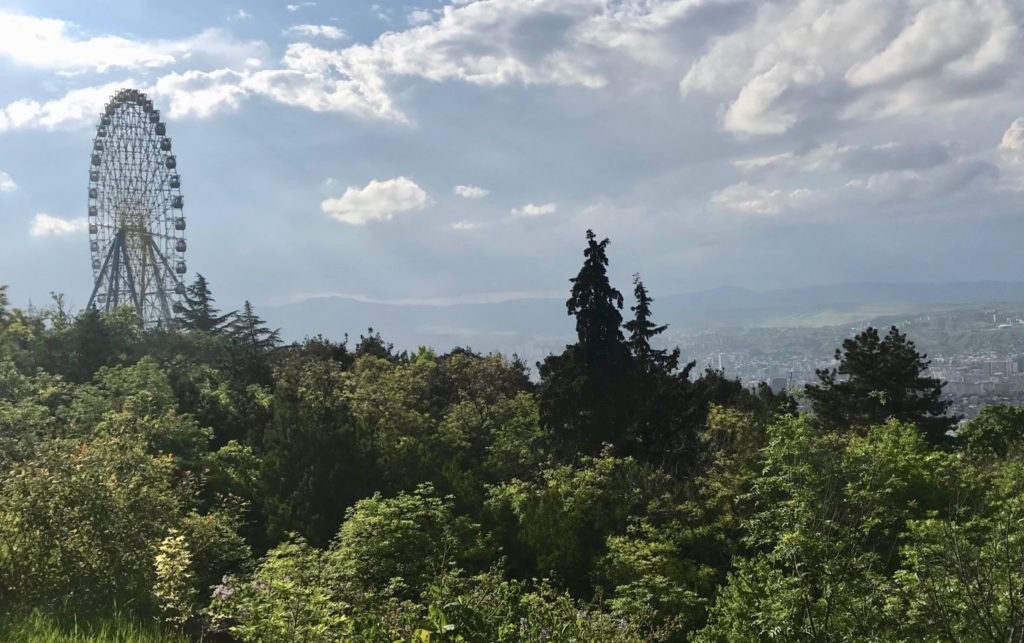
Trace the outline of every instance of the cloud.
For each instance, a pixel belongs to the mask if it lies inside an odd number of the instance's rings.
[[[759,214],[774,215],[806,203],[814,195],[814,191],[804,188],[799,188],[791,190],[769,190],[752,185],[746,182],[740,182],[726,187],[714,193],[710,200],[712,206],[718,209],[747,214]]]
[[[6,57],[19,64],[35,67],[55,69],[92,69],[103,71],[112,67],[156,67],[170,65],[175,57],[160,47],[115,36],[103,36],[80,39],[71,34],[74,26],[62,20],[37,17],[0,11],[0,57]]]
[[[83,231],[87,228],[87,220],[85,217],[69,219],[60,218],[44,213],[37,213],[34,218],[30,230],[30,234],[34,237],[65,236]]]
[[[928,141],[920,143],[909,143],[889,142],[872,146],[855,144],[847,145],[832,143],[816,146],[800,152],[789,152],[773,155],[741,159],[733,162],[734,166],[747,172],[773,170],[793,172],[832,172],[840,170],[877,172],[883,170],[912,169],[926,169],[951,162],[953,158],[949,143]]]
[[[1010,190],[1019,191],[1024,191],[1024,117],[1019,117],[1012,122],[1003,134],[995,156],[1005,179],[1005,184]]]
[[[594,69],[589,53],[593,45],[578,38],[578,25],[603,11],[604,2],[597,0],[495,0],[491,2],[475,2],[461,6],[446,5],[436,21],[399,32],[386,32],[370,45],[356,45],[341,52],[341,67],[353,78],[369,83],[370,79],[397,76],[413,76],[435,81],[457,80],[480,85],[501,85],[512,83],[599,87],[606,85],[606,79]]]
[[[465,231],[472,230],[480,228],[482,224],[478,222],[466,221],[458,221],[451,224],[451,227],[456,230]]]
[[[308,7],[316,6],[317,2],[308,1],[306,2],[301,2],[294,4],[287,4],[286,9],[290,12],[295,12],[303,8]]]
[[[606,0],[491,0],[487,2],[456,2],[430,12],[430,21],[399,31],[388,31],[370,43],[340,48],[319,48],[303,42],[291,43],[274,69],[248,63],[264,59],[264,43],[241,43],[214,29],[185,40],[146,42],[122,39],[124,45],[140,52],[134,55],[111,54],[100,56],[94,39],[76,39],[68,22],[54,21],[49,38],[59,44],[87,44],[90,51],[48,55],[44,63],[72,74],[81,69],[147,65],[162,66],[189,61],[190,69],[177,68],[160,84],[171,96],[183,95],[176,112],[204,117],[236,106],[243,97],[259,95],[281,103],[322,112],[345,112],[356,116],[407,123],[411,120],[394,103],[394,84],[405,77],[436,81],[458,81],[487,87],[510,84],[571,86],[595,89],[608,85],[606,67],[616,58],[667,65],[665,56],[652,53],[679,38],[669,38],[672,26],[705,4],[720,0],[674,0],[624,7]],[[343,33],[335,26],[299,25],[285,32],[295,36],[337,38]],[[202,85],[203,96],[191,96],[194,85]],[[286,5],[293,12],[312,3]],[[212,59],[213,65],[196,64],[200,57]],[[46,50],[60,52],[61,45]]]
[[[61,98],[41,103],[29,100],[15,101],[0,108],[0,134],[9,129],[35,127],[51,129],[63,126],[74,126],[96,122],[104,105],[115,92],[124,87],[130,87],[136,85],[132,80],[126,80],[87,88],[71,90]]]
[[[553,203],[537,204],[529,203],[519,208],[512,208],[511,215],[518,217],[537,217],[555,213],[557,210],[557,204]]]
[[[344,30],[335,26],[329,25],[300,24],[291,26],[283,32],[283,35],[297,37],[322,37],[331,40],[342,40],[346,38],[346,34]]]
[[[228,21],[239,21],[248,20],[253,18],[252,14],[248,13],[243,9],[239,9],[234,13],[228,16]]]
[[[246,89],[285,104],[304,107],[313,111],[324,112],[346,112],[357,116],[405,122],[405,116],[396,109],[380,76],[356,77],[346,74],[341,52],[317,48],[307,43],[293,43],[288,46],[282,61],[284,68],[256,72],[243,83]]]
[[[382,181],[372,180],[363,188],[349,186],[341,197],[324,200],[321,205],[322,210],[339,221],[352,225],[362,225],[370,221],[380,221],[391,220],[394,214],[420,210],[427,206],[428,200],[426,192],[410,179],[401,176],[394,179]]]
[[[880,200],[901,203],[905,203],[912,200],[923,200],[947,197],[953,194],[979,188],[986,192],[996,186],[1000,178],[999,168],[989,161],[977,159],[964,159],[955,163],[926,170],[902,170],[882,172],[860,179],[848,182],[846,187],[857,190],[876,201]]]
[[[195,116],[201,118],[209,117],[221,111],[236,109],[248,91],[242,86],[248,74],[233,71],[227,68],[211,72],[189,71],[181,73],[172,73],[159,78],[153,88],[153,99],[164,101],[169,115],[175,117]]]
[[[166,67],[184,59],[199,57],[235,61],[251,55],[254,49],[261,47],[263,43],[241,43],[219,30],[211,29],[181,40],[159,40],[147,41],[109,35],[80,37],[74,24],[63,20],[23,15],[0,10],[0,58],[7,58],[20,65],[55,70],[72,74],[89,70],[103,72],[116,68],[153,68]]]
[[[0,171],[0,192],[14,192],[18,187],[15,181],[5,171]]]
[[[489,190],[482,187],[471,185],[456,185],[453,190],[455,194],[461,197],[469,199],[477,199],[485,197],[489,194]]]
[[[410,12],[407,16],[407,21],[409,25],[416,26],[422,25],[432,21],[434,17],[433,13],[427,10],[421,9],[417,9]]]
[[[1011,85],[1018,82],[1014,68],[1021,53],[1020,5],[1009,0],[852,0],[828,3],[821,0],[793,0],[759,5],[755,19],[728,34],[716,38],[711,47],[690,66],[679,86],[685,96],[697,91],[722,97],[722,127],[738,135],[782,134],[804,120],[830,118],[872,119],[949,111],[978,106],[992,107]]]
[[[1011,152],[1020,153],[1024,153],[1024,116],[1014,120],[1004,133],[1001,140],[1000,149]]]

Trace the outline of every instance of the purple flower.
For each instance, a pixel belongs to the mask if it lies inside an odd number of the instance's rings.
[[[223,601],[227,600],[235,593],[235,589],[225,584],[219,584],[214,590],[212,595],[214,599]]]

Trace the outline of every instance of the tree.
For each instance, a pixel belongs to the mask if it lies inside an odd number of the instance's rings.
[[[901,559],[899,550],[909,523],[933,515],[947,515],[956,490],[970,497],[972,489],[952,489],[962,478],[960,459],[930,447],[914,426],[893,421],[869,428],[866,435],[828,431],[806,416],[783,418],[770,426],[756,483],[742,500],[756,511],[744,522],[746,555],[738,557],[710,612],[708,626],[692,639],[706,643],[739,641],[980,640],[973,638],[934,636],[909,637],[902,631],[906,618],[890,609],[896,589],[893,579]]]
[[[605,250],[610,240],[606,238],[598,243],[592,230],[587,230],[588,248],[584,251],[585,261],[578,275],[569,281],[573,284],[570,297],[566,303],[568,314],[576,317],[577,344],[575,349],[583,358],[584,364],[595,365],[616,358],[622,349],[624,340],[621,332],[623,297],[619,291],[612,287],[607,276],[608,257]]]
[[[875,328],[870,327],[853,338],[845,340],[841,349],[836,350],[835,357],[839,362],[838,368],[817,370],[819,384],[806,386],[806,392],[812,403],[815,414],[825,425],[834,428],[864,428],[891,418],[914,424],[934,443],[946,442],[946,435],[958,422],[959,418],[945,415],[951,403],[942,399],[943,381],[924,375],[930,363],[894,325],[883,340]]]
[[[297,531],[316,545],[325,544],[335,534],[348,506],[372,492],[366,473],[366,448],[354,423],[345,386],[346,374],[337,362],[306,356],[297,356],[283,363],[274,375],[276,380],[271,406],[272,418],[265,430],[262,442],[261,494],[268,521],[267,531],[271,542],[276,542],[289,532]]]
[[[57,440],[46,443],[33,458],[0,478],[0,604],[11,606],[61,608],[82,616],[126,605],[145,611],[154,581],[154,544],[174,526],[187,499],[175,485],[173,456],[148,454],[143,443],[132,437],[99,437],[88,442]]]
[[[335,567],[337,583],[342,596],[347,604],[371,606],[392,598],[417,598],[436,579],[452,569],[469,569],[479,565],[481,556],[491,552],[476,523],[455,513],[453,497],[439,497],[430,484],[418,485],[411,493],[403,492],[387,499],[378,493],[358,501],[346,514],[345,520],[332,544],[328,562]]]
[[[981,453],[992,453],[1003,459],[1011,453],[1020,451],[1024,443],[1024,408],[1006,405],[994,405],[983,408],[977,417],[965,423],[957,432],[957,442],[970,450]]]
[[[214,306],[214,300],[206,278],[201,274],[197,274],[195,281],[188,288],[185,296],[186,304],[180,315],[181,325],[188,330],[212,333],[218,333],[226,327],[235,312],[231,312],[221,315],[219,309]]]
[[[639,274],[635,274],[633,279],[636,304],[630,309],[634,314],[634,318],[623,325],[629,333],[627,343],[640,371],[644,373],[655,371],[662,373],[670,373],[678,367],[680,352],[678,348],[669,351],[665,349],[653,349],[649,341],[666,330],[668,325],[657,325],[650,321],[652,299],[641,280]]]
[[[538,365],[541,382],[539,389],[542,421],[554,430],[561,449],[568,458],[579,452],[597,456],[603,443],[619,444],[624,437],[632,410],[631,392],[633,365],[622,331],[622,294],[610,284],[607,274],[608,258],[606,252],[608,239],[598,242],[593,232],[588,229],[584,263],[577,276],[569,280],[573,285],[566,306],[568,314],[576,317],[577,343],[567,346],[562,354],[550,356]]]
[[[393,362],[398,361],[404,357],[404,353],[400,355],[394,353],[394,348],[393,344],[384,340],[379,332],[370,327],[366,336],[361,335],[354,351],[354,356],[357,358],[368,355]]]
[[[515,480],[489,488],[486,512],[490,525],[508,559],[509,573],[524,578],[553,578],[577,594],[588,592],[598,560],[606,553],[608,536],[624,534],[632,519],[650,512],[651,506],[667,500],[673,487],[673,481],[662,472],[630,458],[616,458],[607,451],[596,458],[582,457],[576,466],[561,465],[545,470],[533,481]]]
[[[234,319],[226,326],[229,334],[233,339],[253,352],[261,352],[275,347],[281,343],[279,329],[272,330],[265,326],[265,321],[256,315],[250,302],[247,299],[244,303],[242,312],[235,314]]]

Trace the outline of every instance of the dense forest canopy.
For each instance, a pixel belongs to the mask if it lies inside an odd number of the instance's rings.
[[[657,301],[636,275],[631,303],[608,281],[609,243],[588,231],[582,267],[572,280],[566,311],[576,321],[577,341],[532,368],[518,359],[464,349],[399,351],[371,329],[354,342],[314,337],[286,346],[247,301],[241,311],[219,311],[210,284],[201,274],[190,287],[178,327],[145,330],[130,310],[68,312],[59,296],[43,311],[12,308],[0,289],[0,602],[2,638],[15,639],[24,623],[88,623],[119,615],[161,640],[187,637],[244,641],[1021,641],[1024,623],[1024,411],[994,406],[966,424],[947,415],[941,383],[924,375],[928,361],[898,329],[866,331],[846,341],[818,383],[792,395],[748,388],[719,371],[696,372],[677,350],[660,348]]]

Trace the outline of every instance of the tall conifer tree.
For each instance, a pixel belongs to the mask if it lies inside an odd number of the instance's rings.
[[[584,251],[585,261],[577,276],[569,280],[573,283],[570,297],[566,303],[568,314],[576,317],[577,348],[585,362],[592,365],[612,357],[623,347],[624,338],[621,331],[623,298],[622,294],[610,284],[607,274],[608,257],[605,250],[609,242],[607,238],[598,242],[592,230],[587,230],[588,248]]]
[[[273,348],[281,342],[279,329],[272,330],[265,325],[265,321],[256,314],[250,302],[246,300],[240,313],[236,314],[234,318],[227,327],[233,340],[254,351],[259,351]]]
[[[563,354],[550,356],[538,366],[541,378],[540,405],[543,420],[554,429],[561,447],[567,455],[579,452],[597,454],[605,443],[618,444],[624,436],[631,407],[629,390],[633,370],[631,357],[622,332],[623,295],[611,285],[607,273],[608,259],[606,251],[608,238],[598,242],[594,233],[588,229],[584,263],[576,277],[571,279],[572,289],[566,304],[568,314],[576,317],[577,343],[567,346]]]
[[[220,314],[219,309],[215,307],[214,300],[206,278],[201,274],[197,274],[195,281],[187,288],[184,309],[180,314],[180,322],[185,329],[189,330],[213,333],[217,333],[225,328],[234,313]]]
[[[656,371],[668,374],[677,368],[680,355],[679,348],[670,351],[663,349],[653,349],[650,343],[652,339],[666,330],[668,325],[657,325],[651,321],[651,305],[653,301],[641,280],[639,274],[635,274],[633,279],[635,304],[631,309],[634,314],[634,318],[623,325],[629,333],[627,344],[641,372],[648,373]]]

